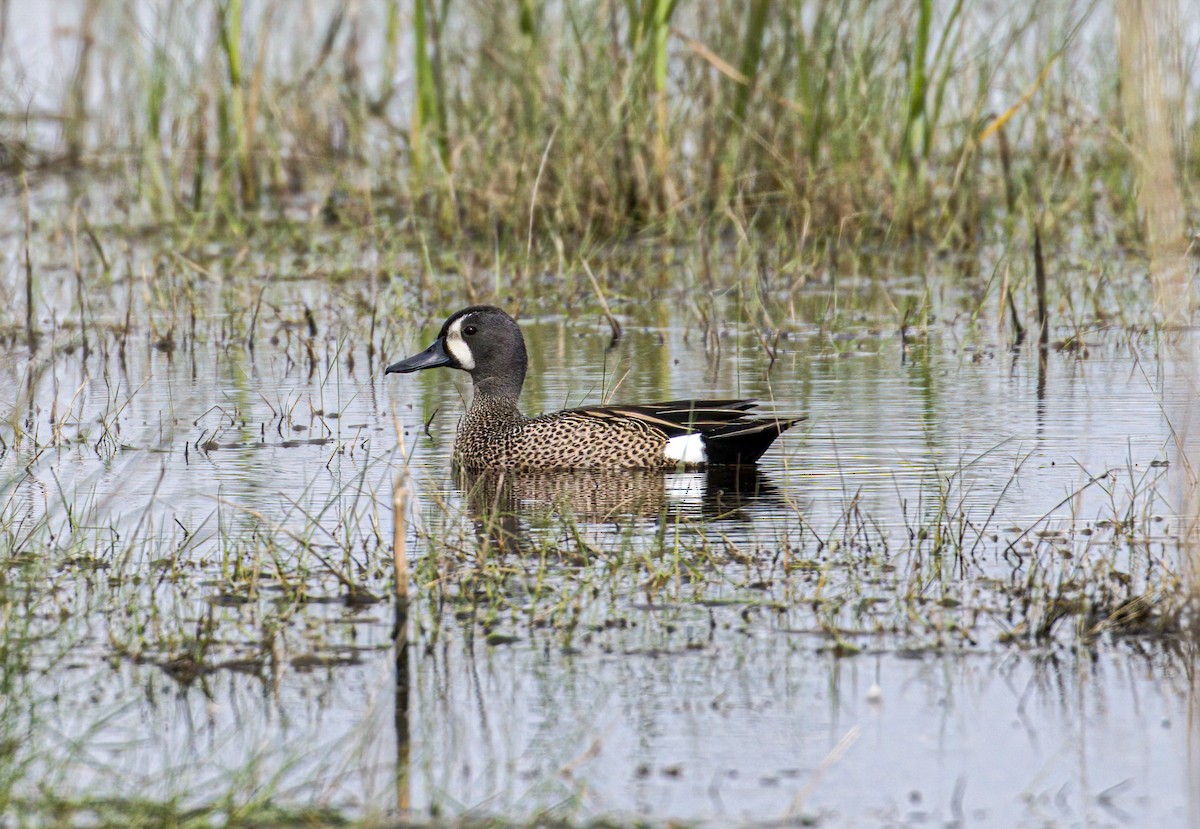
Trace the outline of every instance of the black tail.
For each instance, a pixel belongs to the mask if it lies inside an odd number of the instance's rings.
[[[758,419],[729,424],[703,433],[708,463],[714,465],[742,465],[756,463],[780,434],[796,423],[806,419],[802,418]]]

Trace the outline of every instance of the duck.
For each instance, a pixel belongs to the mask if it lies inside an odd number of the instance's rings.
[[[435,341],[423,351],[386,367],[385,374],[405,374],[442,366],[464,371],[472,376],[473,394],[465,416],[460,422],[452,452],[452,464],[458,469],[546,471],[576,469],[694,469],[755,464],[777,438],[804,417],[757,417],[751,413],[758,401],[748,399],[677,400],[645,404],[586,406],[527,417],[517,405],[528,369],[526,345],[518,323],[502,309],[487,305],[475,305],[459,310],[446,319]]]

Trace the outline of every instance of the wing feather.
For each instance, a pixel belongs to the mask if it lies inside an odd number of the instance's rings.
[[[734,399],[714,400],[676,400],[645,404],[598,406],[588,406],[567,410],[562,414],[601,419],[621,419],[638,421],[662,432],[670,438],[693,433],[734,437],[743,434],[753,434],[772,428],[782,431],[798,420],[793,418],[769,419],[756,418],[750,411],[758,405],[756,400]]]

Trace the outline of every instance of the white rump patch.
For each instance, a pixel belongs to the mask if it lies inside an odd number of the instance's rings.
[[[668,439],[664,452],[665,458],[683,465],[695,465],[707,463],[707,454],[702,435],[698,433],[693,433]]]
[[[463,338],[462,329],[465,318],[459,318],[448,329],[446,337],[446,349],[464,370],[470,371],[474,369],[475,363],[470,348]]]

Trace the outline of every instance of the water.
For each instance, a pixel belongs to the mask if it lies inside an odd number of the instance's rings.
[[[119,356],[114,337],[90,353],[11,346],[0,373],[17,394],[0,463],[7,545],[7,633],[5,739],[21,734],[22,793],[38,780],[63,793],[206,800],[261,787],[279,803],[369,814],[635,815],[721,824],[815,818],[821,826],[984,824],[1192,825],[1197,819],[1194,661],[1190,642],[1171,635],[1077,636],[1086,623],[1069,614],[1040,639],[1027,636],[1020,598],[1045,605],[1045,585],[1146,585],[1162,598],[1162,570],[1183,572],[1173,540],[1185,495],[1187,435],[1195,435],[1195,335],[1164,342],[1113,331],[1093,334],[1086,354],[978,345],[953,323],[908,340],[870,320],[828,331],[793,323],[770,372],[753,333],[730,322],[715,354],[693,321],[655,309],[629,312],[616,347],[597,320],[543,317],[524,325],[533,361],[523,405],[532,412],[591,402],[734,395],[761,398],[767,411],[808,416],[766,454],[752,488],[705,474],[524,477],[467,494],[447,466],[466,377],[443,370],[389,379],[350,335],[315,337],[311,362],[299,334],[256,345],[197,341],[166,351],[139,337]],[[392,480],[407,464],[410,496],[406,536],[413,577],[406,678],[396,674],[391,589]],[[965,533],[961,553],[914,540],[938,527]],[[395,345],[407,353],[427,345],[428,330]],[[1130,533],[1113,542],[1110,527],[1129,518]],[[492,504],[517,513],[492,522]],[[396,451],[398,421],[410,459]]]

